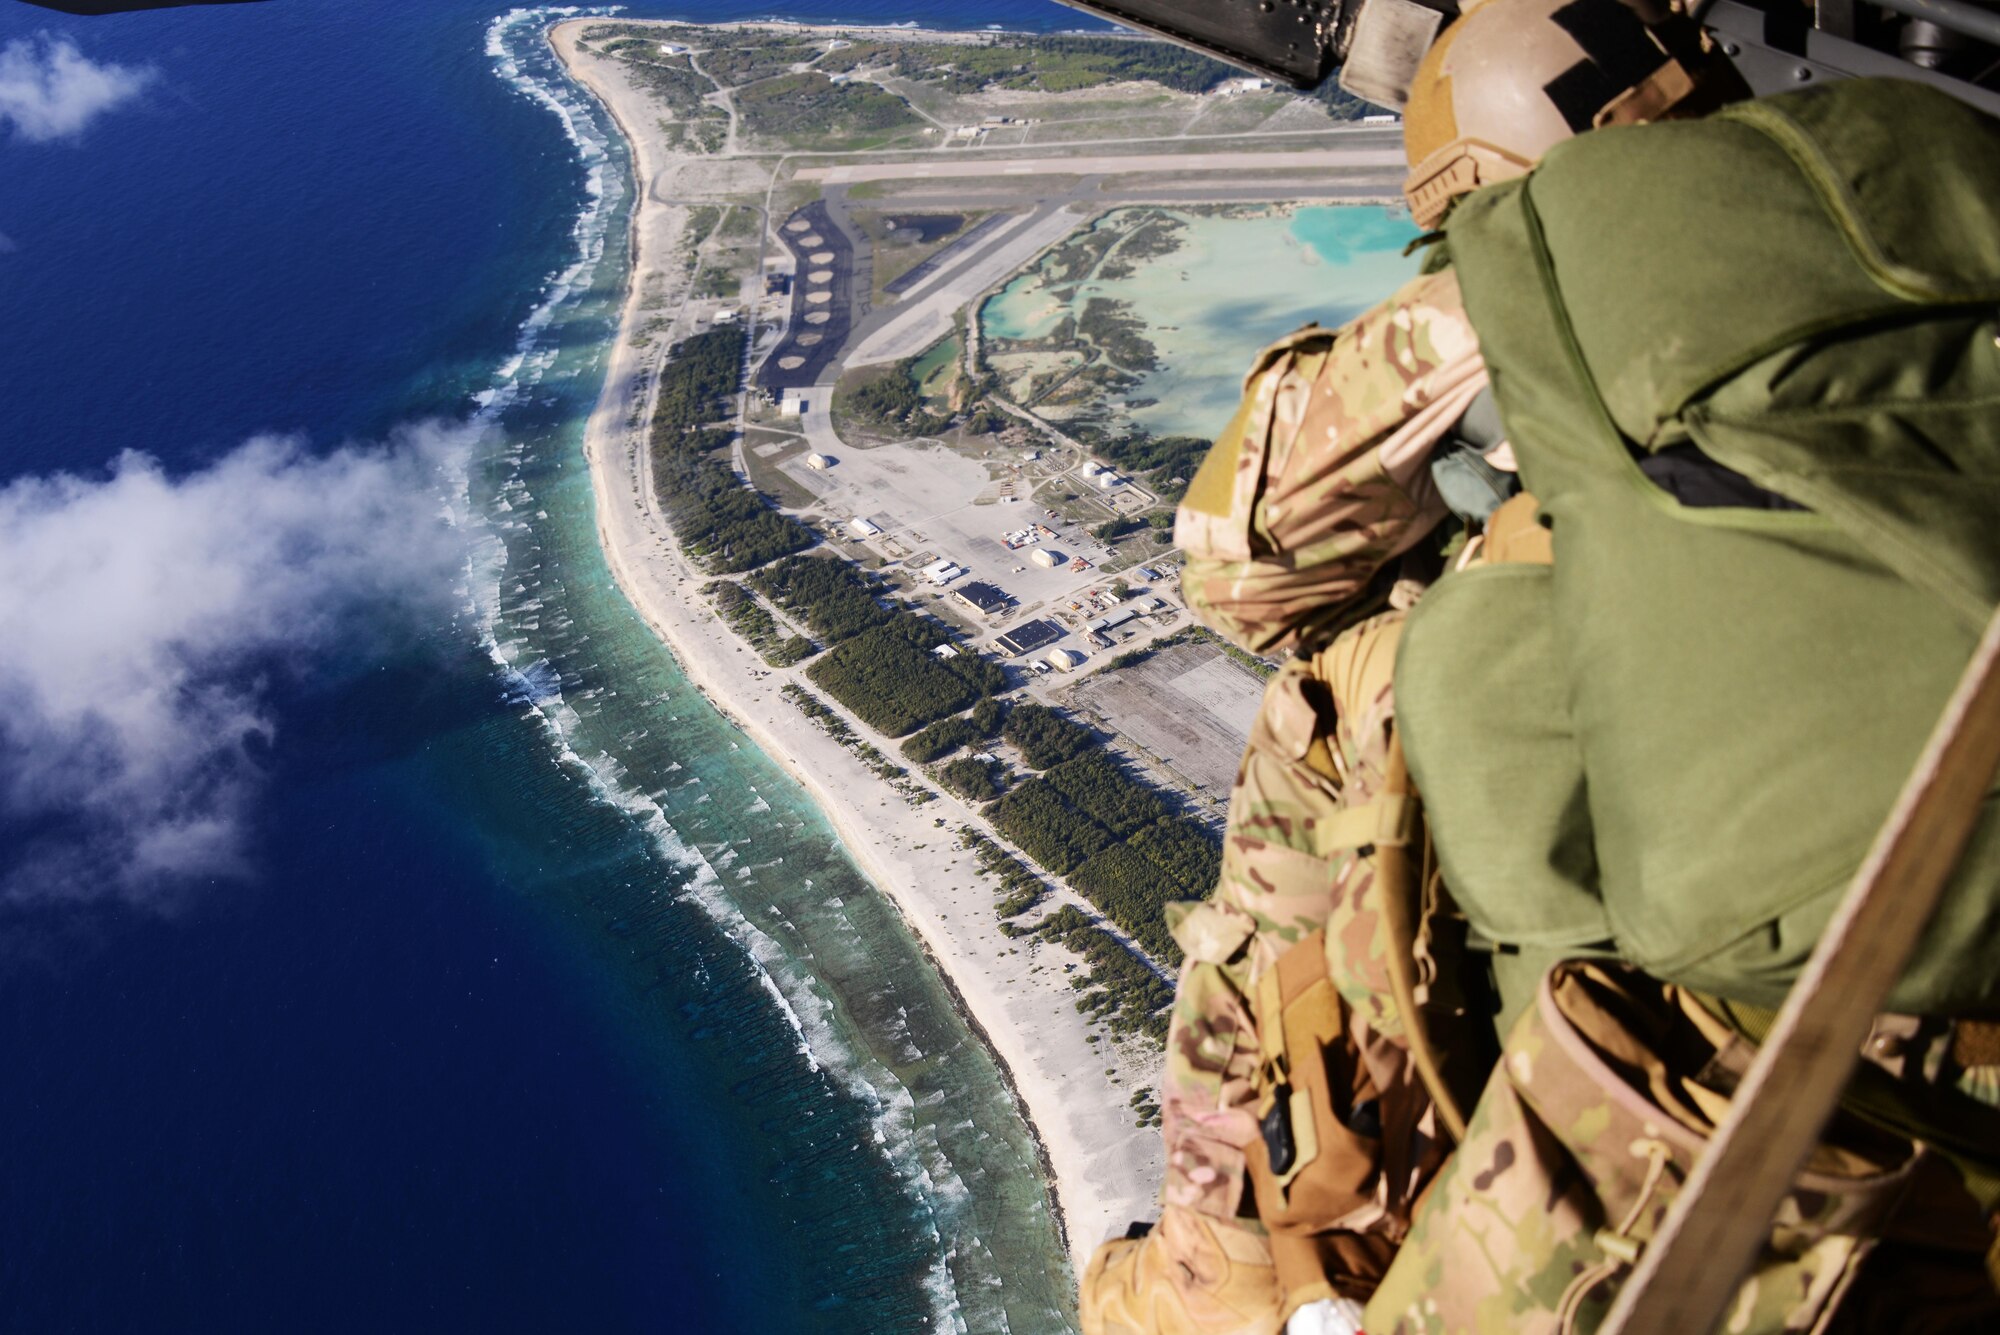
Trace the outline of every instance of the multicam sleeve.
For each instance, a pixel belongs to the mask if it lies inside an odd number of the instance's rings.
[[[1177,515],[1175,537],[1189,559],[1182,587],[1195,614],[1224,637],[1256,653],[1294,647],[1330,636],[1382,567],[1421,538],[1447,513],[1428,478],[1428,458],[1487,382],[1486,371],[1451,270],[1420,277],[1336,333],[1311,325],[1264,351],[1248,379],[1242,404],[1193,481]]]

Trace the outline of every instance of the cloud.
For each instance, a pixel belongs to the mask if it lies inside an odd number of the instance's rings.
[[[10,41],[0,48],[0,122],[10,126],[15,137],[36,143],[78,138],[92,121],[137,97],[158,75],[153,68],[94,62],[85,57],[71,39],[44,33]]]
[[[463,428],[424,427],[402,432],[387,448],[349,448],[314,456],[287,439],[257,438],[201,471],[175,479],[148,456],[127,452],[98,478],[61,475],[16,479],[0,492],[0,824],[13,829],[0,903],[105,898],[164,905],[192,879],[245,874],[247,824],[263,773],[259,758],[280,731],[271,699],[274,681],[304,673],[392,612],[440,608],[462,566],[465,549],[444,514],[445,482],[461,467],[471,434]]]

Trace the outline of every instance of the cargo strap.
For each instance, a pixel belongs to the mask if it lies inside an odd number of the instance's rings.
[[[1463,1142],[1468,1118],[1442,1075],[1442,1065],[1428,1030],[1426,1014],[1418,999],[1417,956],[1420,928],[1421,876],[1411,856],[1409,830],[1414,828],[1418,804],[1411,786],[1399,729],[1391,733],[1382,797],[1370,806],[1397,804],[1393,811],[1401,837],[1394,842],[1375,841],[1377,872],[1374,888],[1389,940],[1386,962],[1392,993],[1416,1069],[1437,1110],[1440,1122],[1455,1142]],[[1385,823],[1377,812],[1378,828]]]
[[[1385,792],[1371,802],[1344,808],[1331,817],[1315,822],[1315,848],[1321,858],[1335,853],[1369,848],[1406,847],[1416,839],[1419,802],[1407,793]]]

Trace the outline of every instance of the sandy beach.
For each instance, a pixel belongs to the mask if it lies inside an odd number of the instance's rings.
[[[650,265],[659,265],[669,285],[683,280],[676,256],[690,208],[659,198],[698,199],[723,178],[740,191],[754,168],[758,194],[769,178],[767,161],[667,153],[652,132],[659,110],[609,62],[576,50],[576,38],[594,19],[557,24],[549,40],[568,69],[608,107],[633,147],[639,199],[633,221],[634,273],[619,336],[586,437],[602,548],[621,589],[708,698],[804,785],[832,822],[853,859],[899,909],[1006,1070],[1044,1151],[1060,1220],[1077,1265],[1110,1230],[1152,1215],[1162,1165],[1159,1132],[1137,1127],[1129,1104],[1134,1090],[1155,1081],[1160,1055],[1141,1039],[1114,1050],[1109,1040],[1093,1044],[1062,965],[1075,960],[1064,948],[1003,936],[993,909],[994,887],[955,842],[959,825],[985,826],[950,794],[914,809],[781,695],[787,681],[804,681],[802,669],[772,670],[716,617],[699,590],[707,578],[684,559],[655,503],[640,419],[651,365],[661,345],[634,347],[643,296],[662,297],[658,283],[641,294]],[[896,743],[851,720],[854,731],[891,754]],[[680,293],[666,292],[666,311],[679,308]],[[1078,902],[1065,890],[1055,902]]]

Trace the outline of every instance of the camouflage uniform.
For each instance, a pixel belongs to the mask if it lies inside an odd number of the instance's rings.
[[[1144,1240],[1112,1243],[1099,1251],[1083,1281],[1085,1331],[1274,1330],[1288,1311],[1247,1186],[1247,1156],[1259,1136],[1255,1113],[1260,1046],[1250,1004],[1257,980],[1290,948],[1323,929],[1331,978],[1347,1010],[1355,1054],[1382,1088],[1410,1080],[1385,966],[1387,935],[1373,899],[1373,867],[1348,815],[1372,815],[1386,775],[1392,708],[1390,684],[1402,613],[1391,612],[1334,633],[1364,614],[1367,591],[1385,565],[1426,534],[1446,512],[1428,482],[1428,454],[1486,382],[1451,274],[1423,276],[1338,332],[1310,325],[1263,352],[1246,381],[1244,402],[1195,479],[1177,517],[1176,538],[1190,558],[1182,586],[1197,617],[1248,650],[1298,649],[1269,685],[1232,792],[1220,879],[1212,900],[1169,910],[1174,934],[1186,955],[1170,1024],[1161,1094],[1167,1159],[1161,1226]],[[1401,1236],[1404,1191],[1378,1181],[1380,1203],[1347,1221],[1357,1234],[1374,1228]],[[1144,1275],[1179,1275],[1172,1302],[1140,1296]],[[1227,1302],[1201,1286],[1211,1271],[1234,1287]],[[1228,1254],[1235,1263],[1218,1269],[1203,1258]]]
[[[1451,270],[1420,277],[1337,332],[1309,325],[1262,352],[1245,381],[1245,399],[1197,474],[1179,509],[1174,538],[1188,558],[1182,586],[1190,607],[1204,623],[1250,651],[1262,653],[1313,643],[1363,595],[1384,566],[1427,533],[1446,513],[1427,472],[1431,449],[1451,429],[1486,383],[1486,373]]]

